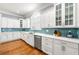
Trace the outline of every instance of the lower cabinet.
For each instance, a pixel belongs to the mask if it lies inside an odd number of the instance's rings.
[[[14,40],[13,36],[13,32],[7,32],[7,40],[12,41],[10,40]]]
[[[20,32],[12,32],[12,36],[13,34],[12,38],[16,40],[16,39],[20,39],[21,37],[20,36]]]
[[[63,54],[62,47],[63,47],[61,41],[56,39],[54,39],[54,45],[53,43],[54,47],[53,46],[54,50],[54,55],[62,55]]]
[[[7,38],[7,33],[3,32],[4,33],[0,33],[0,43],[8,41],[7,39],[8,37]]]
[[[26,42],[32,46],[34,47],[34,35],[32,34],[28,34],[27,37]]]
[[[78,45],[79,44],[75,43],[64,41],[58,39],[54,39],[54,55],[78,55],[79,54],[78,49]],[[71,45],[69,44],[71,43]]]
[[[78,55],[78,49],[76,48],[72,48],[67,46],[66,45],[65,50],[63,54],[66,55]]]
[[[27,41],[27,39],[28,33],[24,32],[21,32],[21,39],[23,39],[26,43]]]
[[[53,39],[51,38],[46,37],[42,37],[42,51],[43,51],[48,54],[52,55],[53,53]]]

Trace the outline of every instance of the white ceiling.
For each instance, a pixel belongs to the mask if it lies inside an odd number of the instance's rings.
[[[42,9],[47,6],[52,4],[50,3],[0,3],[0,11],[5,11],[3,12],[11,13],[15,15],[26,17],[27,17],[31,16],[33,12],[38,11],[41,9]],[[27,9],[30,8],[27,6],[32,6],[35,5],[35,9],[31,10]]]

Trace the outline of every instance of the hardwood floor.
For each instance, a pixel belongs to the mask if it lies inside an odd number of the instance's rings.
[[[32,47],[23,41],[23,40],[20,39],[18,40],[13,41],[0,44],[0,55],[47,55],[45,53],[39,50]]]

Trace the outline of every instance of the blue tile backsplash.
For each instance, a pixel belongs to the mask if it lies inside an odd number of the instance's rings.
[[[67,37],[68,31],[71,31],[73,36],[73,38],[79,38],[79,28],[43,28],[40,30],[32,30],[29,28],[1,28],[1,32],[9,32],[22,31],[28,31],[26,32],[30,31],[28,32],[32,31],[30,32],[34,31],[32,32],[38,32],[48,34],[53,35],[53,34],[55,30],[60,31],[62,36],[65,37]]]
[[[29,28],[1,28],[1,32],[10,32],[21,31],[29,31],[31,29]]]

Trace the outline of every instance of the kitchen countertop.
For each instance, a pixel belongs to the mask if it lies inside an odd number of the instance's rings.
[[[75,43],[79,43],[79,39],[71,38],[61,37],[57,37],[53,35],[45,34],[40,33],[36,33],[33,35],[38,35],[48,37],[54,39],[62,40]]]
[[[53,35],[46,34],[40,33],[38,33],[34,32],[36,33],[32,32],[22,32],[24,31],[20,32],[21,33],[25,33],[30,34],[37,35],[45,37],[49,37],[49,38],[61,40],[70,42],[77,43],[79,44],[79,39],[73,38],[60,37],[57,37]],[[11,33],[9,32],[1,32],[0,34],[2,38],[2,35],[6,34],[7,36],[7,33]],[[14,33],[14,32],[13,31],[13,33]]]

